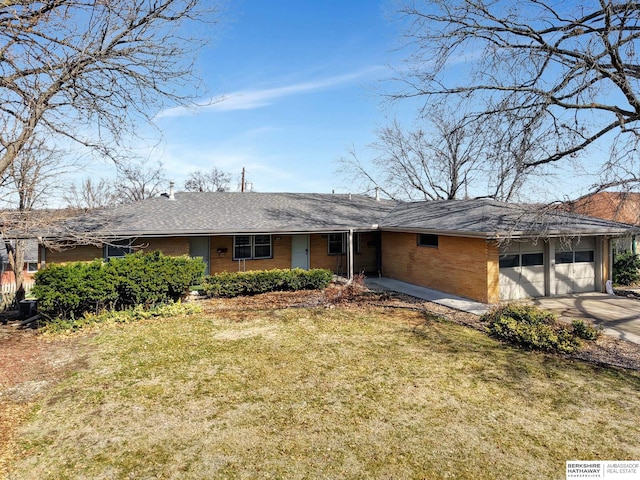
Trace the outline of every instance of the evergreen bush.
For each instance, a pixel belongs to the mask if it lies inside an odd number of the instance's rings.
[[[497,307],[482,316],[482,320],[488,323],[487,331],[493,336],[525,348],[555,352],[570,353],[577,351],[581,345],[579,337],[569,326],[559,323],[555,314],[540,309],[531,305],[512,303]]]
[[[149,253],[139,252],[120,258],[113,258],[108,261],[77,262],[64,265],[52,265],[36,273],[33,294],[38,300],[38,312],[50,318],[77,318],[88,312],[93,313],[111,309],[122,310],[140,305],[146,308],[156,305],[174,302],[185,296],[188,292],[189,286],[199,282],[204,272],[205,266],[203,260],[186,257],[168,257],[157,251]]]
[[[630,251],[618,253],[614,256],[613,272],[613,283],[617,285],[631,285],[637,283],[640,279],[640,257],[636,256]]]
[[[205,277],[202,287],[204,294],[209,297],[224,297],[229,298],[244,295],[253,295],[275,291],[289,291],[319,289],[327,288],[333,276],[331,270],[321,269],[304,270],[300,269],[274,269],[272,270],[264,270],[232,273],[224,272]]]

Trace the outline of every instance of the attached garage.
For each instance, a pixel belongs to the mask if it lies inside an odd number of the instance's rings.
[[[529,241],[513,241],[500,249],[499,266],[499,288],[501,300],[514,300],[532,297],[545,296],[545,245],[543,241]]]

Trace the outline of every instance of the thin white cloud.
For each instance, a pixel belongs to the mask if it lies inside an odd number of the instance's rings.
[[[282,98],[305,93],[324,90],[334,87],[351,84],[385,68],[377,66],[355,72],[331,77],[274,88],[253,90],[249,89],[237,91],[220,97],[214,97],[198,103],[190,107],[177,107],[164,110],[158,114],[157,118],[175,117],[192,115],[203,112],[220,111],[249,110],[267,106]]]

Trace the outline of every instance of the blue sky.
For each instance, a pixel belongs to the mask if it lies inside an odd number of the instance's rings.
[[[280,192],[360,193],[359,188],[337,173],[340,158],[353,148],[364,161],[375,153],[366,147],[376,140],[375,130],[396,117],[410,127],[420,104],[382,105],[380,93],[391,90],[392,67],[400,67],[407,52],[399,50],[401,30],[393,21],[393,0],[235,0],[226,2],[224,16],[211,32],[212,42],[201,52],[197,65],[206,90],[197,106],[191,109],[171,108],[158,113],[156,122],[163,139],[155,148],[144,146],[139,150],[143,157],[162,162],[168,180],[173,180],[181,190],[189,172],[216,167],[233,175],[232,189],[236,189],[243,166],[255,191]],[[535,184],[535,190],[528,197],[533,200],[580,196],[593,177],[593,168],[582,174],[564,166]],[[101,175],[109,175],[109,166],[100,165]],[[155,145],[153,134],[148,145]]]
[[[350,147],[363,148],[374,140],[374,130],[386,122],[387,111],[381,108],[379,96],[375,92],[392,73],[389,69],[397,42],[395,27],[385,14],[388,3],[368,0],[278,1],[242,0],[228,3],[222,24],[214,34],[214,42],[202,52],[198,64],[208,92],[197,109],[168,109],[158,114],[157,123],[165,140],[152,156],[163,162],[168,177],[182,187],[186,175],[191,171],[215,166],[238,177],[244,166],[256,191],[331,192],[348,192],[351,188],[336,173],[337,161]]]

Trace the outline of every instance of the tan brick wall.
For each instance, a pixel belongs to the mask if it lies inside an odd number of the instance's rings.
[[[159,250],[165,255],[170,256],[174,256],[189,255],[189,237],[163,237],[161,238],[146,238],[138,239],[133,242],[134,249],[142,249],[148,252]]]
[[[45,259],[46,264],[54,263],[57,264],[63,264],[71,262],[85,261],[87,262],[99,258],[103,258],[104,248],[92,246],[78,246],[76,247],[61,251],[57,251],[47,250],[45,254]]]
[[[496,247],[481,239],[459,237],[439,236],[439,244],[437,248],[423,247],[417,245],[417,235],[412,233],[382,232],[382,264],[384,276],[439,290],[483,302],[495,302],[498,298],[498,251]]]
[[[486,243],[487,251],[487,303],[495,304],[500,302],[499,283],[499,246],[495,243]]]

